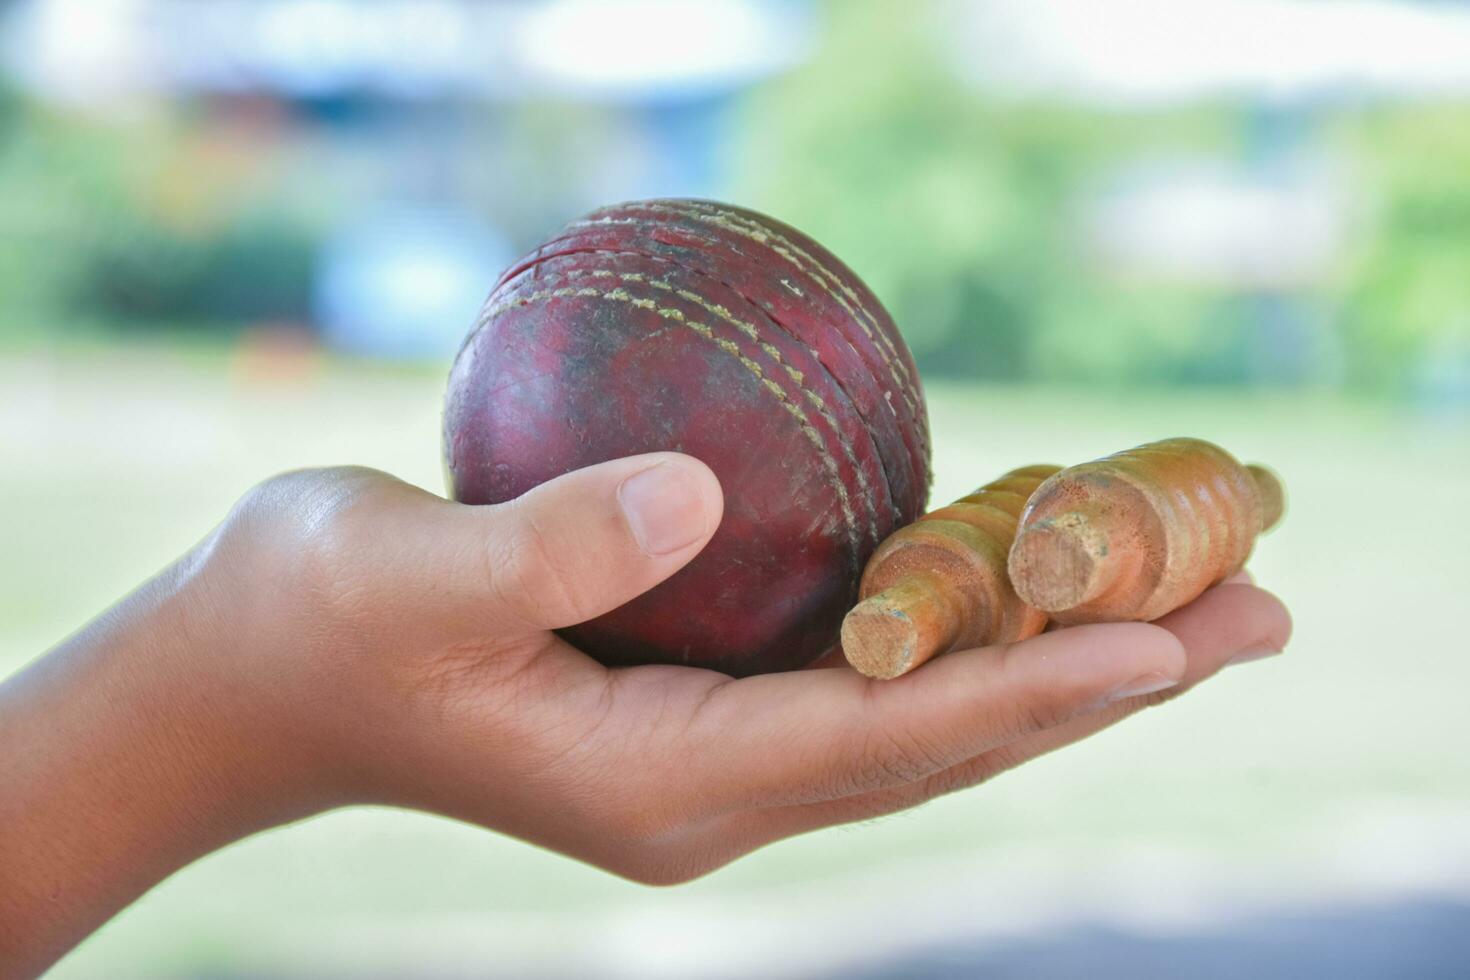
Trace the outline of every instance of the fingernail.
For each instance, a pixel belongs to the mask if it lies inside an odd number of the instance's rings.
[[[1283,651],[1279,648],[1269,644],[1262,644],[1242,651],[1227,661],[1227,666],[1245,663],[1277,655]]]
[[[706,533],[705,506],[699,487],[681,467],[660,462],[626,479],[619,488],[618,498],[632,533],[643,552],[651,556],[663,555],[682,550],[702,539]]]
[[[1117,701],[1153,693],[1162,690],[1175,686],[1179,680],[1167,676],[1159,672],[1149,672],[1114,690],[1108,697],[1108,701]]]

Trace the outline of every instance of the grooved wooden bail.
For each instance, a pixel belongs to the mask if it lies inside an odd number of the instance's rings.
[[[883,541],[866,567],[860,589],[861,602],[844,618],[841,643],[849,663],[866,677],[894,678],[953,648],[1013,641],[1041,632],[1046,618],[1019,600],[1006,577],[1006,555],[1028,496],[1048,477],[1060,470],[1055,466],[1033,466],[1013,471],[952,504],[927,514]]]
[[[1027,601],[1041,609],[1068,609],[1101,596],[1111,585],[1122,563],[1116,551],[1111,551],[1106,533],[1107,514],[1094,506],[1085,506],[1032,525],[1026,534],[1013,544],[1009,561],[1024,569],[1029,588]]]
[[[1210,586],[1242,568],[1258,535],[1281,519],[1285,495],[1279,478],[1262,466],[1243,466],[1221,448],[1203,440],[1180,438],[1153,443],[1061,471],[1040,487],[1027,503],[1007,564],[1017,594],[1061,624],[1155,619],[1189,602]]]
[[[1284,513],[1285,505],[1285,496],[1284,487],[1279,478],[1273,471],[1259,464],[1251,464],[1246,467],[1254,482],[1262,504],[1262,531],[1269,531],[1279,522]]]
[[[866,677],[884,678],[898,676],[942,650],[951,649],[964,626],[961,602],[936,576],[916,573],[859,603],[845,618],[843,628],[844,651],[850,664]]]

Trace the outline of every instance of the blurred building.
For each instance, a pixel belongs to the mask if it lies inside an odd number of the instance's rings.
[[[503,2],[420,0],[34,0],[18,5],[8,16],[6,58],[13,76],[35,96],[79,112],[117,118],[183,105],[190,138],[285,169],[282,181],[316,226],[310,310],[279,310],[283,318],[307,312],[336,347],[370,353],[408,356],[451,352],[497,272],[524,246],[582,209],[616,199],[669,194],[715,196],[724,180],[719,151],[728,100],[742,87],[800,62],[811,41],[808,4],[726,0],[691,4],[662,0]]]

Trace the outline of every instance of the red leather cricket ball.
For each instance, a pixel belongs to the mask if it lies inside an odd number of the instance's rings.
[[[445,407],[445,449],[452,496],[470,505],[503,502],[565,472],[614,458],[654,451],[678,451],[700,458],[718,475],[726,498],[723,522],[705,550],[662,585],[606,615],[564,631],[570,642],[608,665],[667,663],[708,667],[738,676],[803,667],[836,645],[842,616],[855,600],[861,569],[880,540],[922,514],[929,484],[929,438],[924,394],[911,356],[888,313],[855,274],[818,243],[781,222],[748,210],[701,200],[649,200],[606,207],[579,219],[509,268],[495,285],[452,368]]]

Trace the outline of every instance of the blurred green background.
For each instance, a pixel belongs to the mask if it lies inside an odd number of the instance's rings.
[[[689,194],[733,200],[795,223],[849,262],[889,305],[914,350],[930,393],[939,501],[1015,464],[1088,458],[1168,434],[1200,435],[1282,471],[1292,496],[1287,523],[1262,543],[1252,567],[1294,609],[1298,632],[1287,657],[1231,671],[1184,700],[980,788],[900,817],[780,844],[690,887],[651,891],[496,836],[416,814],[353,810],[261,836],[198,863],[145,898],[56,968],[56,977],[720,976],[1452,976],[1470,960],[1470,649],[1461,627],[1470,577],[1470,5],[1456,2],[831,2],[406,2],[402,0],[37,0],[0,6],[0,674],[31,659],[202,536],[247,486],[286,467],[362,462],[440,491],[438,413],[447,361],[501,267],[581,211],[618,199]]]

